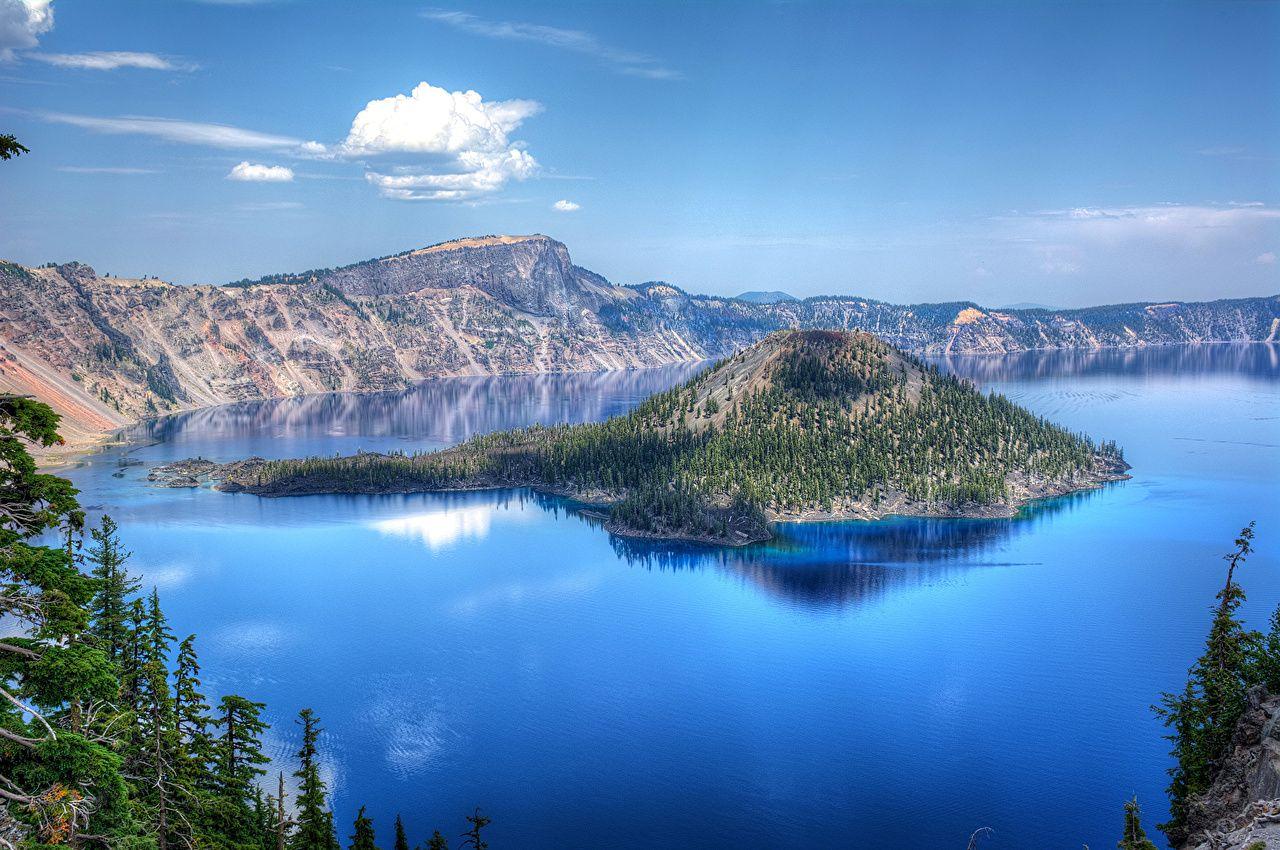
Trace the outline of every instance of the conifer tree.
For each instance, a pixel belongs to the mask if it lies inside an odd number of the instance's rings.
[[[401,817],[398,813],[395,820],[395,831],[394,850],[409,850],[409,846]]]
[[[1259,654],[1257,662],[1258,677],[1272,695],[1280,695],[1280,606],[1271,615],[1269,632],[1259,646]]]
[[[91,529],[90,535],[93,542],[86,552],[88,563],[92,565],[91,574],[97,581],[97,588],[91,606],[91,632],[100,641],[99,646],[113,663],[121,664],[129,640],[128,601],[138,590],[139,582],[130,576],[125,565],[131,554],[120,543],[117,525],[109,515],[104,515],[98,528]]]
[[[322,730],[312,709],[305,708],[299,712],[299,722],[303,727],[303,743],[298,753],[300,768],[294,775],[299,781],[296,811],[296,826],[291,841],[291,850],[337,850],[338,844],[333,825],[333,818],[326,799],[326,785],[321,777],[318,759],[317,740]]]
[[[190,635],[179,644],[173,679],[174,685],[174,710],[176,733],[185,750],[186,756],[184,760],[185,772],[194,785],[200,784],[208,788],[208,768],[214,758],[213,743],[209,733],[210,717],[210,708],[201,692],[200,667],[194,644],[195,635]]]
[[[1147,838],[1146,834],[1140,822],[1140,811],[1136,796],[1124,804],[1125,820],[1123,836],[1117,846],[1119,850],[1158,850],[1157,846]]]
[[[96,590],[93,579],[79,571],[72,548],[35,545],[35,537],[60,531],[71,542],[83,526],[83,515],[69,481],[39,472],[26,446],[33,444],[48,447],[62,441],[57,433],[58,416],[46,404],[24,397],[0,393],[0,615],[20,632],[0,642],[0,784],[0,834],[13,843],[79,843],[77,835],[122,830],[131,824],[118,755],[103,741],[82,734],[85,707],[110,703],[118,695],[113,666],[91,636],[89,608]]]
[[[132,747],[139,775],[146,778],[139,786],[139,797],[147,803],[154,815],[157,850],[164,850],[176,843],[185,845],[190,843],[190,824],[177,801],[186,796],[182,782],[185,772],[182,764],[184,757],[178,734],[168,670],[169,657],[174,637],[161,608],[157,592],[154,588],[147,601],[139,643],[142,662],[138,680],[138,712],[135,717]]]
[[[491,823],[491,819],[483,815],[478,807],[473,815],[469,815],[465,819],[471,826],[463,835],[464,840],[461,846],[469,847],[473,850],[487,850],[489,844],[483,840],[482,830]]]
[[[260,719],[264,705],[237,695],[226,695],[220,701],[215,722],[218,737],[214,742],[215,753],[213,778],[222,809],[220,825],[225,834],[239,841],[250,841],[254,833],[254,820],[251,804],[256,787],[256,779],[266,772],[259,766],[269,761],[262,752],[261,736],[268,726]]]
[[[1189,801],[1209,788],[1229,747],[1236,724],[1244,709],[1247,689],[1259,679],[1257,659],[1262,637],[1256,632],[1247,630],[1237,616],[1237,610],[1245,599],[1245,593],[1235,579],[1236,571],[1252,552],[1254,524],[1250,523],[1237,537],[1233,551],[1225,556],[1228,566],[1225,584],[1218,594],[1212,623],[1204,652],[1191,668],[1187,684],[1181,693],[1165,693],[1156,711],[1172,731],[1168,736],[1173,745],[1174,766],[1169,769],[1171,780],[1168,790],[1172,818],[1159,826],[1175,846],[1184,843]]]
[[[426,850],[449,850],[447,839],[436,829],[428,842]]]
[[[366,807],[361,805],[353,825],[353,833],[350,840],[349,850],[376,850],[374,830],[372,821],[366,815]]]

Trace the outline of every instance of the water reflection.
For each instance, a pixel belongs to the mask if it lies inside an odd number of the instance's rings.
[[[896,517],[876,522],[786,523],[775,526],[776,538],[764,544],[735,549],[609,535],[613,550],[627,565],[660,572],[712,568],[737,576],[776,599],[814,609],[840,609],[881,598],[890,590],[943,581],[976,567],[1014,565],[1002,557],[1013,539],[1030,533],[1051,518],[1071,512],[1099,494],[1096,489],[1034,503],[1012,519],[951,519]],[[563,499],[534,493],[530,498],[544,509],[558,516],[562,511],[600,529],[604,525],[600,514]]]
[[[1225,344],[1185,345],[1119,349],[1032,351],[1003,355],[946,356],[931,359],[946,371],[986,384],[1005,381],[1073,377],[1139,377],[1229,374],[1247,377],[1274,379],[1280,372],[1280,343]]]
[[[429,380],[404,391],[362,394],[338,393],[236,403],[145,421],[125,431],[133,442],[227,441],[248,436],[318,440],[346,437],[401,438],[429,443],[450,444],[460,442],[476,434],[533,424],[596,421],[623,411],[651,395],[690,378],[708,364],[704,362],[678,364],[662,368],[595,373],[463,378]]]

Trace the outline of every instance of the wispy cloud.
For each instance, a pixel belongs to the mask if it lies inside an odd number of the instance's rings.
[[[554,210],[561,212],[572,212],[577,211],[581,208],[579,204],[569,200],[563,199],[557,201],[552,205]]]
[[[227,125],[149,116],[132,116],[102,117],[53,112],[39,112],[36,116],[48,122],[81,127],[98,133],[142,135],[177,143],[201,145],[231,149],[299,149],[305,144],[302,140],[291,137],[254,131]]]
[[[124,68],[170,71],[192,71],[198,69],[199,65],[177,57],[168,57],[149,52],[113,51],[97,51],[71,54],[63,53],[35,53],[25,54],[29,58],[55,66],[83,70],[109,71]]]
[[[640,52],[608,45],[589,32],[523,22],[495,21],[483,19],[466,12],[437,9],[431,9],[422,13],[423,17],[471,34],[489,38],[535,43],[592,57],[606,64],[618,73],[658,80],[673,80],[681,77],[680,72],[667,67],[656,57]]]

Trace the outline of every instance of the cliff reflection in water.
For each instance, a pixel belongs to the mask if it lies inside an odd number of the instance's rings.
[[[1193,345],[1159,346],[1118,349],[1114,348],[1087,350],[1032,351],[1003,355],[971,355],[930,358],[944,370],[984,385],[995,382],[1051,378],[1106,377],[1122,376],[1126,378],[1226,374],[1273,380],[1280,371],[1280,343],[1225,343]]]
[[[946,580],[974,568],[1016,565],[1000,558],[1010,540],[1032,532],[1048,518],[1074,510],[1100,491],[1084,491],[1030,505],[1018,517],[1010,519],[952,519],[896,517],[874,522],[790,523],[777,525],[774,541],[737,549],[641,539],[610,535],[613,549],[629,566],[662,571],[713,568],[737,576],[774,598],[811,609],[839,609],[882,598],[887,592]],[[558,515],[561,510],[599,528],[604,521],[596,514],[557,497],[532,494],[532,498],[545,509]]]
[[[179,414],[139,423],[125,433],[133,442],[180,442],[190,435],[213,440],[268,436],[306,440],[348,436],[398,438],[435,445],[455,444],[477,434],[535,424],[595,421],[626,411],[649,396],[686,380],[709,365],[704,361],[650,369],[589,373],[432,379],[404,391],[373,393],[336,393],[236,403]]]

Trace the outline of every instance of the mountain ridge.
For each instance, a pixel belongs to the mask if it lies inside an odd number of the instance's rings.
[[[0,261],[0,389],[31,393],[55,405],[73,434],[87,437],[140,418],[227,402],[333,391],[391,391],[430,377],[636,368],[728,356],[779,328],[867,330],[906,350],[931,355],[1280,339],[1280,296],[1198,303],[1138,303],[1048,312],[992,310],[968,301],[904,306],[846,294],[763,304],[689,292],[661,280],[622,286],[573,263],[566,245],[545,235],[467,237],[342,266],[221,285],[175,285],[161,281],[103,277],[81,262],[33,268]]]

